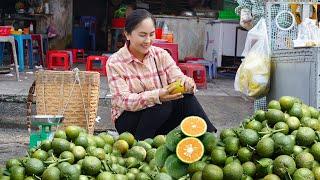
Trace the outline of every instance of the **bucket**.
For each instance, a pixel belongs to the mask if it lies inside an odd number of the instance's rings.
[[[111,22],[111,26],[114,28],[124,28],[125,26],[125,24],[126,18],[113,18]]]

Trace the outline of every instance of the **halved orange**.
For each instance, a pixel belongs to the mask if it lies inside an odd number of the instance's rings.
[[[192,137],[189,137],[182,139],[178,144],[176,148],[176,153],[178,158],[183,162],[189,164],[193,163],[200,160],[202,157],[204,153],[204,147],[202,143],[199,139]]]
[[[205,120],[200,117],[196,116],[190,116],[185,118],[184,118],[180,125],[180,127],[183,133],[187,136],[194,137],[198,137],[204,134],[207,130],[207,125],[205,121]]]

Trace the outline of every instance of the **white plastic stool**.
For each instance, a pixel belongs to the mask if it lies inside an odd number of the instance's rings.
[[[0,36],[0,42],[5,43],[3,42],[8,42],[12,45],[12,49],[13,53],[12,52],[14,59],[15,69],[16,73],[16,77],[18,81],[20,80],[19,75],[18,64],[17,59],[16,48],[15,44],[15,40],[13,36]]]

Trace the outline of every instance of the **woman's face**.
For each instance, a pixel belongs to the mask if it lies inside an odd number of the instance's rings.
[[[126,35],[127,40],[131,41],[130,42],[130,46],[129,49],[131,50],[133,54],[139,56],[144,57],[144,55],[148,53],[148,51],[152,44],[155,38],[155,29],[154,24],[151,18],[146,18],[137,25],[135,29],[130,33],[132,34],[125,33]]]

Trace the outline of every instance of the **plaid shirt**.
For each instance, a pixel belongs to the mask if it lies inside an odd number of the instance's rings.
[[[126,45],[120,49],[120,50],[109,57],[107,63],[108,80],[112,98],[111,102],[112,106],[111,112],[112,120],[114,121],[125,111],[138,111],[161,103],[159,99],[159,90],[177,79],[186,78],[167,51],[158,47],[151,46],[148,54],[147,54],[142,62],[133,56],[129,51],[127,45]],[[162,82],[162,86],[159,77],[160,76]]]

